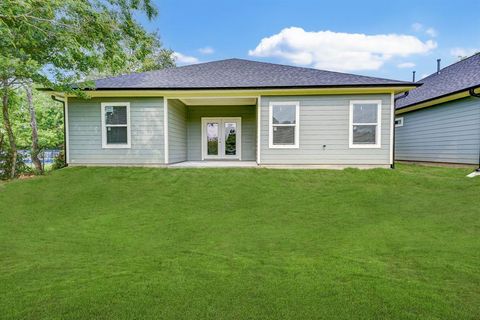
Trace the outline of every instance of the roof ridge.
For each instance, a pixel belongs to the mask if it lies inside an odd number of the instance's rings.
[[[179,66],[168,67],[161,69],[152,70],[144,71],[139,71],[124,73],[117,75],[108,76],[103,78],[94,79],[93,81],[103,80],[120,77],[138,74],[143,74],[160,72],[165,70],[180,69],[182,68],[195,66],[208,64],[218,62],[231,60],[235,60],[237,58],[230,58],[228,59],[216,60],[197,63]],[[240,60],[242,59],[238,59],[236,60]]]
[[[360,75],[288,65],[283,65],[275,63],[235,58],[217,60],[171,68],[126,74],[95,80],[95,89],[99,90],[103,88],[106,90],[135,88],[133,89],[162,88],[189,89],[194,88],[198,89],[211,88],[279,88],[302,87],[329,87],[362,86],[411,86],[416,84],[410,82]]]
[[[229,58],[225,59],[209,61],[180,66],[171,67],[162,69],[145,71],[140,71],[134,72],[94,79],[94,81],[106,80],[114,78],[125,77],[142,74],[153,74],[163,72],[166,70],[181,69],[197,67],[203,65],[213,64],[218,63],[229,61],[243,61],[243,62],[260,64],[274,66],[278,66],[286,68],[295,69],[299,69],[311,71],[316,72],[321,72],[340,75],[346,76],[350,76],[361,77],[366,79],[390,81],[398,83],[411,83],[407,81],[403,81],[380,77],[376,77],[343,72],[334,71],[328,70],[318,69],[310,67],[296,66],[286,64],[276,63],[254,60],[245,59],[241,58]]]
[[[343,75],[356,76],[363,77],[371,79],[385,80],[390,81],[395,81],[401,83],[411,83],[408,81],[404,81],[386,78],[380,77],[376,77],[364,75],[335,71],[322,69],[318,69],[311,67],[295,66],[286,64],[269,62],[253,60],[238,58],[232,58],[230,59],[220,60],[218,61],[235,60],[239,60],[244,61],[264,64],[281,66],[291,68],[295,68],[308,70],[315,71],[325,72]]]
[[[238,60],[251,62],[267,64],[281,66],[291,68],[305,69],[306,70],[317,71],[333,73],[337,74],[361,77],[372,79],[386,80],[391,81],[402,82],[409,83],[409,81],[404,81],[386,78],[384,78],[369,76],[358,74],[330,70],[311,68],[313,67],[309,67],[293,66],[288,64],[272,62],[261,61],[245,59],[237,58],[233,58],[231,59],[225,59],[228,60]],[[224,60],[219,60],[222,61]]]
[[[461,63],[463,63],[478,55],[480,55],[480,52],[477,52],[466,58],[462,59],[444,67],[439,70],[441,72],[436,71],[425,77],[417,81],[417,82],[421,82],[419,81],[429,78],[433,76],[440,75],[442,70],[445,70],[451,68],[451,67]]]

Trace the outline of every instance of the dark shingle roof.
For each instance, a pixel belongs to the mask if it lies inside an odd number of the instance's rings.
[[[399,109],[444,96],[467,90],[475,87],[480,86],[480,52],[468,58],[455,63],[440,70],[440,73],[435,73],[419,81],[419,83],[423,83],[421,86],[410,91],[406,97],[398,99],[396,103],[396,108]]]
[[[246,88],[316,87],[363,86],[411,86],[413,83],[350,74],[268,63],[238,59],[229,59],[147,72],[130,74],[95,80],[96,90],[121,89],[213,89]]]

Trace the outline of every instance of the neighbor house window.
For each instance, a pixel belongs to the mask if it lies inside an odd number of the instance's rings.
[[[130,148],[130,104],[125,102],[120,103],[111,102],[107,103],[102,103],[101,106],[102,136],[102,148]]]
[[[396,118],[395,121],[395,127],[402,127],[404,123],[404,118],[402,117],[398,118]]]
[[[271,102],[269,105],[269,148],[299,148],[299,102]]]
[[[381,101],[350,101],[350,128],[349,135],[350,143],[350,148],[379,148],[381,145],[380,137],[381,129]]]

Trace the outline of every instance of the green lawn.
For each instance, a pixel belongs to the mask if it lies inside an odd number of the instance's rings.
[[[420,167],[403,165],[396,170],[336,171],[308,170],[224,169],[74,168],[63,169],[43,177],[0,184],[0,319],[313,319],[480,319],[480,178],[464,178],[470,170]]]

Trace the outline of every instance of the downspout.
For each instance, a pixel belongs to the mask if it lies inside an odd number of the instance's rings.
[[[64,124],[63,128],[64,134],[64,144],[63,146],[64,150],[65,164],[66,168],[68,166],[67,151],[66,149],[67,145],[66,136],[66,122],[65,124],[66,118],[66,114],[65,101],[57,98],[55,95],[53,95],[51,96],[52,100],[62,103],[63,107],[63,116]]]
[[[475,93],[475,89],[477,88],[471,88],[469,91],[470,96],[473,97],[480,98],[480,94],[479,93]],[[479,152],[478,165],[478,169],[477,167],[476,172],[480,173],[480,134],[479,136]],[[479,123],[479,132],[480,130],[480,121]]]
[[[397,100],[402,99],[408,96],[409,95],[409,91],[405,91],[407,92],[404,92],[401,96],[395,97],[394,101],[396,102]]]

